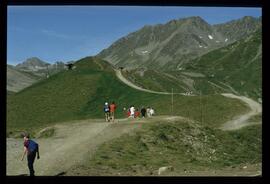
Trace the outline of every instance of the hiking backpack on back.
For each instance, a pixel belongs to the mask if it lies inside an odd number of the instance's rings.
[[[110,111],[109,106],[106,105],[104,108],[104,112],[109,112]]]
[[[38,145],[35,141],[31,140],[29,140],[29,142],[28,147],[29,151],[34,152],[32,151],[37,151]]]

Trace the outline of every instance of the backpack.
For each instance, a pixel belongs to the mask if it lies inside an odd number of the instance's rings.
[[[104,108],[104,112],[109,112],[110,111],[109,106],[105,106]]]
[[[28,146],[28,150],[31,152],[37,151],[38,145],[35,141],[31,140],[28,140],[28,144],[29,142]]]

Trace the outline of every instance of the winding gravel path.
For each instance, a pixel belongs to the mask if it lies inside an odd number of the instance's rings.
[[[122,74],[120,70],[117,70],[115,69],[116,76],[124,83],[129,86],[135,89],[146,92],[150,93],[159,94],[167,95],[171,95],[172,93],[167,92],[160,92],[151,90],[145,89],[134,84],[125,78]],[[187,95],[184,93],[173,93],[174,94]]]
[[[40,145],[40,159],[35,161],[34,167],[36,171],[36,175],[53,176],[63,172],[66,172],[71,166],[82,163],[89,155],[93,154],[98,146],[103,143],[111,140],[140,127],[140,123],[123,123],[120,121],[117,123],[108,123],[102,120],[85,120],[82,121],[59,124],[53,127],[55,130],[55,135],[49,138],[39,138],[35,139]],[[7,158],[6,171],[7,175],[17,175],[28,174],[27,159],[23,161],[20,160],[23,152],[23,140],[21,139],[7,138]]]
[[[237,96],[233,94],[227,93],[223,93],[222,95],[229,98],[235,98],[240,100],[244,102],[249,106],[250,110],[249,112],[239,116],[235,117],[235,119],[229,121],[223,124],[221,127],[222,130],[236,130],[241,128],[245,126],[256,124],[260,124],[262,122],[250,122],[247,120],[251,118],[251,117],[259,114],[262,113],[262,105],[257,102],[251,99],[244,96]]]
[[[92,119],[62,123],[54,126],[55,134],[49,138],[40,138],[34,139],[40,144],[40,160],[35,159],[34,167],[37,176],[53,176],[68,172],[68,171],[72,166],[81,164],[92,155],[94,154],[99,145],[116,138],[124,134],[132,132],[141,127],[143,123],[154,123],[161,120],[170,122],[176,119],[182,120],[187,119],[179,116],[175,117],[165,116],[157,116],[145,119],[139,118],[141,119],[116,119],[114,123],[108,123],[101,119]],[[27,175],[29,172],[27,166],[27,158],[23,161],[20,160],[23,152],[23,139],[7,138],[6,146],[7,150],[6,155],[7,155],[6,174],[11,176],[22,175]]]

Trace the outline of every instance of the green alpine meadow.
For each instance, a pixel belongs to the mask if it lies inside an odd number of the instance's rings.
[[[248,110],[245,104],[234,99],[228,99],[220,95],[188,96],[187,98],[177,94],[174,95],[174,109],[172,113],[171,108],[171,95],[163,95],[146,93],[134,89],[122,83],[115,75],[112,66],[105,61],[97,58],[87,57],[76,62],[77,69],[70,71],[63,71],[47,79],[33,85],[7,98],[7,133],[10,135],[23,131],[30,131],[34,133],[45,127],[55,123],[73,120],[96,118],[102,119],[104,115],[102,110],[104,101],[115,101],[118,105],[115,117],[122,118],[126,117],[126,113],[122,108],[128,108],[130,104],[139,107],[146,106],[150,106],[154,107],[159,115],[179,115],[200,121],[202,116],[206,125],[211,126],[217,126],[237,115]],[[220,117],[220,112],[223,115]]]
[[[27,166],[23,167],[20,158],[23,147],[23,138],[26,132],[39,144],[40,159],[34,162],[35,175],[40,176],[235,176],[261,176],[262,170],[262,30],[261,17],[244,16],[227,22],[211,24],[199,16],[193,16],[170,20],[165,23],[146,25],[117,39],[94,55],[85,55],[80,58],[66,62],[60,61],[52,63],[33,56],[15,66],[7,64],[6,124],[7,156],[7,175],[12,176],[29,175]],[[43,29],[44,35],[59,39],[73,41],[75,37]]]

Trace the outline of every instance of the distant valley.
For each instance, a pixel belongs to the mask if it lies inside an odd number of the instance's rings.
[[[11,65],[7,65],[7,88],[8,94],[12,94],[12,92],[17,92],[31,85],[40,80],[47,78],[51,75],[55,74],[64,69],[65,65],[63,62],[57,62],[53,64],[49,64],[49,63],[43,61],[36,57],[31,57],[33,58],[29,58],[25,61],[16,65],[16,66]]]

